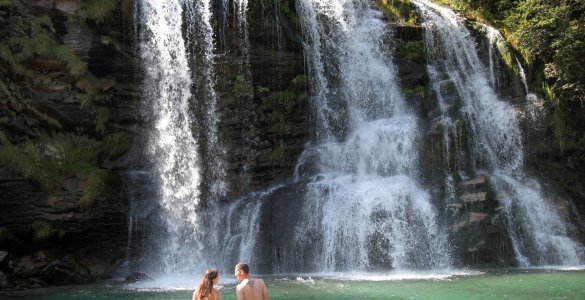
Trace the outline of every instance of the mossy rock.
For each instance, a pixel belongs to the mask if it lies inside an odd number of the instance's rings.
[[[78,178],[82,181],[83,191],[79,201],[80,207],[85,208],[90,207],[98,198],[102,194],[107,193],[116,182],[115,177],[108,171],[101,168],[97,165],[99,157],[104,153],[110,157],[119,155],[127,150],[128,146],[121,140],[128,137],[121,134],[114,134],[107,138],[107,151],[102,142],[83,136],[65,133],[57,133],[52,135],[44,135],[37,141],[30,141],[17,145],[5,144],[0,146],[0,165],[15,173],[19,174],[25,178],[38,183],[49,192],[53,192],[62,186],[67,178],[74,177]]]
[[[387,19],[392,22],[400,24],[407,24],[414,25],[418,24],[418,15],[416,12],[415,7],[411,4],[410,0],[376,0],[376,3],[378,6],[384,13]]]
[[[425,45],[423,41],[417,41],[405,42],[398,40],[395,45],[395,53],[396,59],[403,60],[410,62],[414,62],[423,64],[426,63],[427,53]]]

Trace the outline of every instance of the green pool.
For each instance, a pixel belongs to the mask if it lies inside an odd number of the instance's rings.
[[[455,272],[439,274],[388,274],[376,275],[368,274],[322,275],[306,275],[274,277],[266,278],[272,299],[322,299],[326,300],[355,299],[532,299],[585,299],[585,270],[506,270],[471,272]],[[167,288],[153,287],[162,282],[152,282],[134,286],[105,283],[91,285],[48,288],[26,291],[0,293],[0,299],[63,299],[191,299],[192,290],[188,288]],[[220,281],[220,291],[223,299],[235,299],[234,289],[235,281],[227,276]],[[177,285],[167,281],[168,286]]]

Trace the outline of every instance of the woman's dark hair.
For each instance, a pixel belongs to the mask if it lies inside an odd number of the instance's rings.
[[[201,282],[197,288],[196,295],[196,299],[208,299],[210,296],[213,290],[214,281],[215,279],[218,275],[218,270],[216,269],[211,268],[206,271],[206,272],[203,277]]]

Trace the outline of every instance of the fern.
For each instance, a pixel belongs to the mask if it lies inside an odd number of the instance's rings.
[[[132,143],[132,136],[125,132],[118,132],[105,136],[103,142],[103,147],[104,153],[108,158],[112,159],[116,159],[127,152],[130,147]]]
[[[82,208],[86,209],[90,207],[94,204],[101,192],[105,191],[109,174],[106,170],[103,170],[96,167],[87,167],[82,175],[84,178],[84,190],[82,195],[78,203]]]
[[[28,143],[21,148],[10,144],[0,145],[0,165],[15,173],[21,174],[25,178],[37,182],[46,189],[50,191],[54,190],[60,186],[63,179],[64,179],[58,171],[58,166],[51,161],[43,158],[41,153],[35,145]]]
[[[37,241],[42,241],[47,240],[56,234],[57,232],[50,223],[44,220],[36,220],[31,226],[32,229],[34,233],[33,235],[33,239]]]

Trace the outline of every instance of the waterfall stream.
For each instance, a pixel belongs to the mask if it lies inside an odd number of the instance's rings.
[[[164,253],[173,253],[173,255],[161,255],[161,267],[164,272],[172,272],[183,269],[183,262],[179,257],[190,257],[194,262],[197,258],[191,255],[198,227],[198,215],[195,210],[199,202],[200,168],[200,158],[198,154],[198,142],[194,137],[192,128],[193,120],[190,106],[192,78],[188,62],[187,52],[182,35],[182,27],[181,16],[183,12],[180,0],[172,1],[144,0],[141,4],[141,18],[143,22],[140,41],[140,52],[145,72],[143,97],[151,115],[152,127],[150,131],[148,155],[152,161],[157,178],[159,204],[163,210],[161,218],[164,222],[165,240],[156,239],[161,245],[160,251]]]
[[[436,210],[431,203],[429,193],[418,183],[418,147],[419,131],[416,117],[408,108],[397,86],[396,70],[386,41],[391,32],[379,11],[374,10],[370,1],[305,1],[298,1],[298,9],[306,38],[305,51],[315,88],[312,103],[317,122],[314,142],[306,150],[300,163],[317,165],[317,174],[309,174],[302,215],[303,223],[297,229],[296,241],[299,247],[313,254],[312,270],[325,271],[385,269],[437,268],[449,266],[450,260],[445,231],[438,226]]]
[[[164,274],[187,273],[208,267],[229,268],[241,260],[250,261],[252,266],[275,272],[326,272],[448,269],[460,262],[449,210],[462,203],[461,183],[484,178],[498,206],[494,215],[502,219],[518,266],[575,265],[583,263],[584,247],[573,239],[574,230],[540,182],[524,168],[524,143],[519,118],[513,106],[498,89],[507,82],[498,80],[497,48],[503,37],[488,27],[488,38],[493,42],[483,63],[473,37],[456,14],[427,0],[413,0],[424,22],[424,40],[428,55],[429,89],[438,102],[430,121],[401,92],[393,50],[393,29],[370,0],[296,0],[296,8],[302,33],[302,45],[311,88],[310,103],[311,132],[291,178],[262,186],[260,191],[248,188],[254,174],[247,174],[256,158],[255,144],[244,140],[246,130],[256,132],[255,105],[264,100],[257,95],[235,95],[228,89],[239,83],[255,87],[250,56],[258,55],[250,41],[249,0],[194,1],[172,0],[142,0],[135,5],[139,48],[144,70],[143,96],[147,122],[146,139],[149,166],[128,176],[128,182],[152,185],[131,195],[127,257],[135,256],[133,232],[150,218],[155,225],[146,225],[154,245],[145,256],[153,270]],[[219,98],[226,96],[235,108],[228,127],[240,122],[242,164],[232,166],[226,144],[238,142],[222,140]],[[432,176],[443,176],[436,180],[428,179],[423,149],[433,133],[438,136],[442,158]],[[428,122],[437,124],[435,133],[423,132]],[[155,203],[141,208],[140,197],[147,197]],[[227,65],[230,79],[220,78],[223,64]],[[290,211],[275,213],[285,201]],[[258,253],[259,245],[275,247]],[[228,182],[239,182],[243,187],[229,187]],[[240,172],[240,178],[228,178],[232,173]],[[440,181],[440,193],[432,184]],[[273,4],[280,11],[280,0]],[[212,7],[219,10],[214,18]],[[138,241],[142,248],[149,243]],[[275,13],[277,23],[282,15]],[[527,93],[526,78],[522,78]]]
[[[530,177],[524,169],[524,153],[522,136],[517,118],[511,106],[499,96],[490,83],[490,71],[486,69],[478,57],[474,42],[462,19],[449,10],[425,0],[413,0],[424,20],[426,42],[428,49],[433,49],[433,56],[428,66],[430,77],[439,100],[443,120],[444,148],[456,143],[456,151],[447,150],[443,153],[454,153],[456,165],[448,167],[463,178],[468,178],[475,173],[487,176],[501,206],[501,213],[505,218],[518,264],[522,266],[547,265],[555,264],[570,265],[580,264],[583,256],[583,246],[571,239],[570,227],[552,205],[545,197],[538,180]],[[471,157],[467,158],[471,165],[471,170],[465,169],[464,154],[460,149],[470,147]],[[466,132],[466,136],[458,136],[454,133]],[[443,88],[447,85],[454,88]]]

